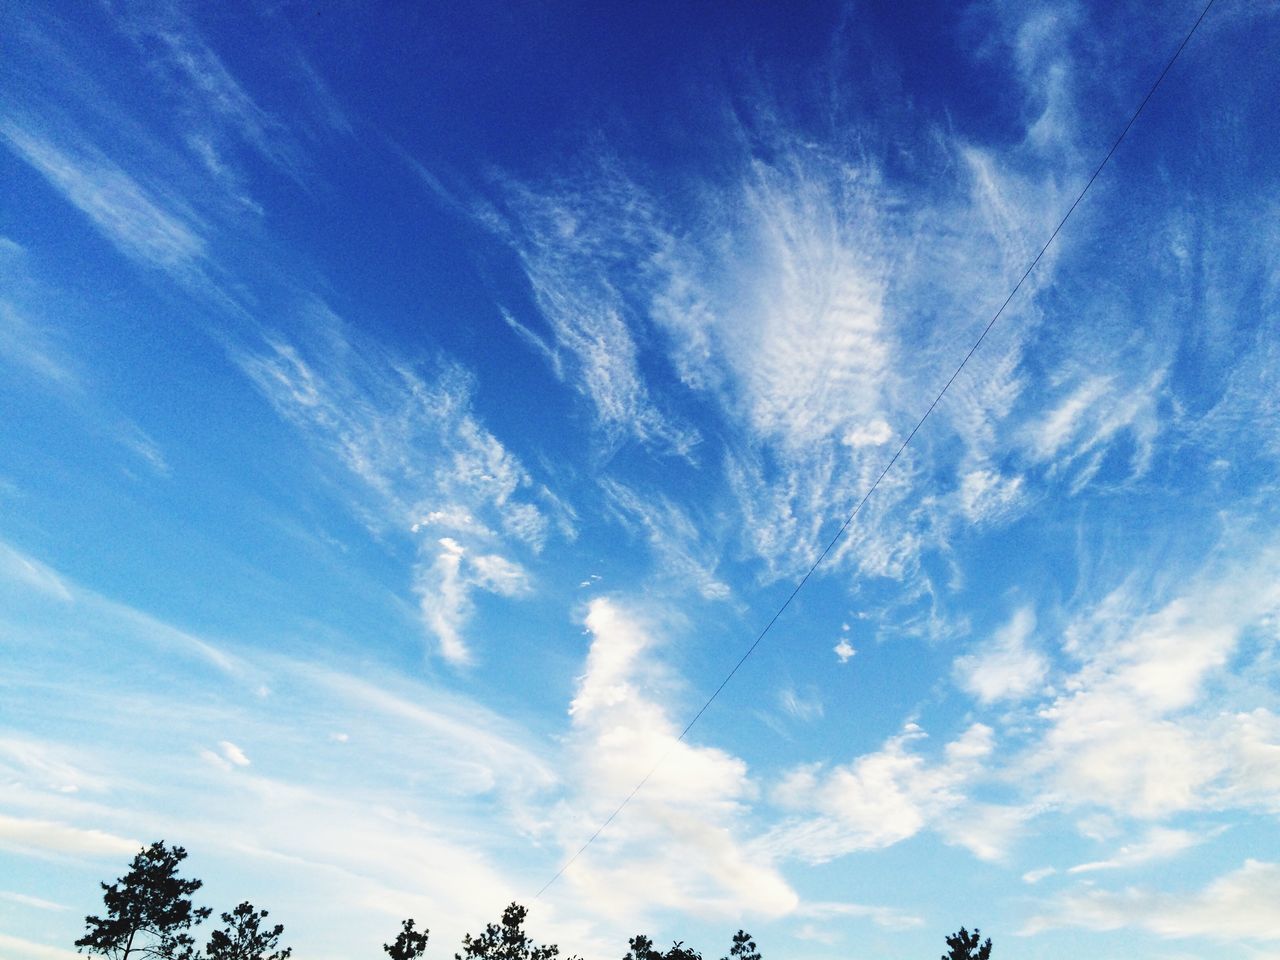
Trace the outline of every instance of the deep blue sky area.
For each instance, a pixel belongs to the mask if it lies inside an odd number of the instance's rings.
[[[620,956],[638,931],[720,957],[743,927],[772,959],[891,960],[935,956],[962,923],[994,936],[997,957],[1274,960],[1280,939],[1280,541],[1279,116],[1280,24],[1267,4],[1217,0],[1122,142],[962,370],[956,368],[1067,213],[1203,8],[1182,2],[201,4],[180,0],[17,1],[0,9],[0,957],[71,960],[82,920],[144,842],[182,843],[214,915],[246,899],[268,909],[301,959],[371,955],[410,916],[433,931],[428,956],[445,956],[513,901],[530,904],[530,934],[590,960]],[[642,780],[644,785],[541,897],[534,897]]]

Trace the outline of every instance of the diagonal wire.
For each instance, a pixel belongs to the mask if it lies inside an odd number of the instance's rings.
[[[790,593],[724,678],[644,776],[582,845],[534,895],[535,901],[559,879],[614,820],[647,783],[691,730],[769,633],[772,628],[840,540],[981,345],[1029,276],[1037,266],[1119,147],[1216,2],[1208,1],[1077,196],[1040,249],[953,372],[859,502]]]

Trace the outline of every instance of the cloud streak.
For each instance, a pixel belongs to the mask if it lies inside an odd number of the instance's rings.
[[[196,264],[204,257],[206,246],[202,225],[194,213],[179,203],[163,200],[110,160],[90,147],[73,148],[61,145],[10,117],[0,118],[0,136],[12,152],[35,168],[54,188],[90,219],[99,232],[130,259],[183,276],[192,276]]]
[[[1103,931],[1137,927],[1169,939],[1204,937],[1219,941],[1251,940],[1272,943],[1280,940],[1280,922],[1272,906],[1280,892],[1280,864],[1249,859],[1238,869],[1217,878],[1203,889],[1185,894],[1168,894],[1132,886],[1122,891],[1086,890],[1065,894],[1052,911],[1037,915],[1024,926],[1023,933],[1030,934],[1069,926]]]
[[[370,344],[354,341],[346,325],[324,305],[315,301],[306,311],[319,334],[306,350],[276,335],[268,339],[264,349],[237,352],[239,367],[282,417],[296,426],[356,485],[350,507],[376,532],[392,531],[419,540],[419,560],[414,580],[425,625],[445,659],[461,665],[472,657],[461,632],[473,609],[473,594],[478,590],[509,598],[529,594],[533,581],[524,564],[511,555],[518,550],[535,557],[563,518],[563,507],[479,421],[471,409],[472,380],[457,366],[441,362],[434,372],[418,368]]]

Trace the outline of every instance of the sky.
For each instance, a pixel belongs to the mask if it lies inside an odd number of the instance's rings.
[[[101,891],[150,840],[181,844],[215,914],[247,899],[269,910],[300,958],[375,956],[409,915],[433,932],[427,957],[445,957],[513,900],[529,905],[532,935],[593,960],[621,956],[636,932],[721,955],[744,926],[769,957],[803,960],[930,958],[958,926],[981,926],[1002,958],[1280,959],[1280,28],[1271,3],[1219,0],[1091,190],[940,403],[789,607],[682,742],[678,738],[853,511],[1061,219],[1200,11],[1199,3],[958,2],[329,4],[9,1],[0,7],[0,947],[5,960],[68,960]],[[642,791],[543,895],[534,896],[652,768]]]

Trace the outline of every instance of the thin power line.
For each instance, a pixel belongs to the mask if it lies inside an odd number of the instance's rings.
[[[1042,259],[1078,206],[1083,200],[1196,32],[1217,0],[1209,0],[1078,195],[949,378],[859,502],[788,596],[720,683],[651,768],[586,841],[534,895],[536,901],[574,863],[634,798],[663,764],[677,744],[682,741],[761,643],[841,538],[929,417],[995,325],[1023,284]]]

